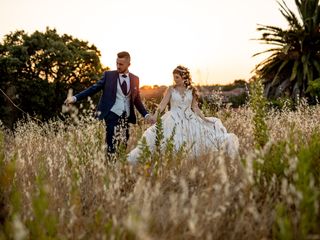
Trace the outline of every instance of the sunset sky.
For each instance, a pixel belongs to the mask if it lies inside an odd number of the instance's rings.
[[[278,3],[274,0],[231,0],[227,1],[217,0],[94,0],[87,1],[83,0],[0,0],[0,39],[2,40],[5,34],[18,30],[24,30],[30,34],[36,30],[45,31],[46,27],[55,28],[59,34],[68,34],[95,45],[100,50],[102,55],[101,60],[104,65],[115,69],[116,52],[125,50],[130,52],[132,57],[131,71],[140,77],[141,85],[168,85],[172,83],[172,71],[178,64],[182,64],[190,68],[195,84],[206,84],[229,83],[237,79],[243,79],[248,80],[252,74],[250,72],[263,58],[259,57],[253,58],[253,54],[267,48],[257,41],[251,40],[260,36],[256,30],[257,24],[274,25],[286,28],[286,22],[278,10]],[[287,0],[287,5],[292,9],[296,10],[293,0]]]

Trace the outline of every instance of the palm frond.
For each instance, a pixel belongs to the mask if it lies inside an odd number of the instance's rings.
[[[254,57],[265,53],[272,52],[278,52],[282,51],[282,48],[273,48],[260,52],[256,53],[251,57]]]
[[[269,65],[271,62],[276,62],[274,61],[279,60],[278,55],[279,54],[275,53],[273,54],[266,59],[262,61],[262,62],[257,65],[258,68],[260,68],[260,67]]]
[[[262,67],[257,69],[257,72],[264,78],[268,79],[268,81],[272,81],[275,75],[275,73],[279,68],[281,64],[281,61],[277,60],[273,61],[271,61],[266,65],[262,66]]]
[[[290,26],[287,30],[276,26],[262,25],[258,25],[257,31],[261,32],[261,37],[256,39],[264,44],[274,45],[271,48],[252,55],[257,56],[266,53],[270,53],[270,56],[263,60],[255,67],[255,71],[264,81],[265,86],[268,87],[268,92],[275,97],[279,96],[279,86],[290,85],[287,90],[291,91],[291,96],[295,98],[298,93],[304,95],[309,83],[316,79],[320,78],[320,11],[319,0],[295,0],[299,15],[294,13],[287,5],[285,0],[278,0],[279,10]]]
[[[275,38],[267,37],[263,37],[256,40],[260,40],[262,43],[267,44],[275,45],[277,44],[281,46],[284,46],[282,45],[286,42],[285,39],[281,38]]]
[[[275,82],[278,76],[281,72],[284,67],[288,64],[289,60],[285,60],[285,62],[284,60],[278,69],[276,73],[272,82],[273,84]]]
[[[318,61],[314,60],[312,62],[319,75],[320,75],[320,63]]]
[[[261,27],[257,27],[257,30],[260,31],[264,30],[268,30],[276,32],[280,32],[284,31],[282,28],[270,25],[265,25],[259,24],[257,25]]]
[[[280,9],[279,9],[281,13],[286,19],[289,23],[292,28],[295,28],[301,30],[303,28],[295,14],[291,11],[287,5],[284,0],[282,0],[282,2],[281,4],[278,0],[278,3],[280,7]]]
[[[295,60],[297,61],[294,61],[294,65],[291,73],[290,81],[294,80],[295,79],[297,75],[297,71],[299,66],[299,60]]]
[[[303,78],[307,80],[309,80],[310,75],[309,60],[309,54],[305,54],[307,55],[303,55],[301,59],[302,60],[303,68]]]

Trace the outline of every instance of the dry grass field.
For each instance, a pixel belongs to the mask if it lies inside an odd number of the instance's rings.
[[[216,117],[220,118],[228,131],[237,134],[240,142],[240,155],[238,160],[232,160],[219,153],[209,153],[198,159],[185,160],[186,153],[166,155],[158,154],[155,160],[152,155],[149,160],[134,167],[127,164],[123,156],[115,163],[108,163],[105,158],[104,143],[104,124],[87,115],[73,116],[65,122],[59,120],[40,125],[31,120],[20,123],[13,134],[2,127],[0,131],[0,239],[198,239],[320,239],[320,216],[319,212],[320,186],[320,106],[309,106],[302,104],[295,111],[285,110],[279,111],[271,110],[267,112],[264,119],[268,130],[268,138],[264,147],[258,147],[255,141],[253,110],[247,106],[237,109],[226,108],[214,113]],[[131,137],[127,151],[134,147],[147,125],[139,124],[131,128]]]

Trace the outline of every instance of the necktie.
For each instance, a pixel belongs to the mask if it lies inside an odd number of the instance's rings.
[[[124,80],[121,85],[122,92],[126,95],[127,95],[127,84],[125,80]]]

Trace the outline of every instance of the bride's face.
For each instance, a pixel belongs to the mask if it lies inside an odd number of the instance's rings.
[[[175,84],[181,86],[179,85],[183,85],[184,82],[182,77],[178,74],[174,73],[176,74],[173,74],[173,76]]]

